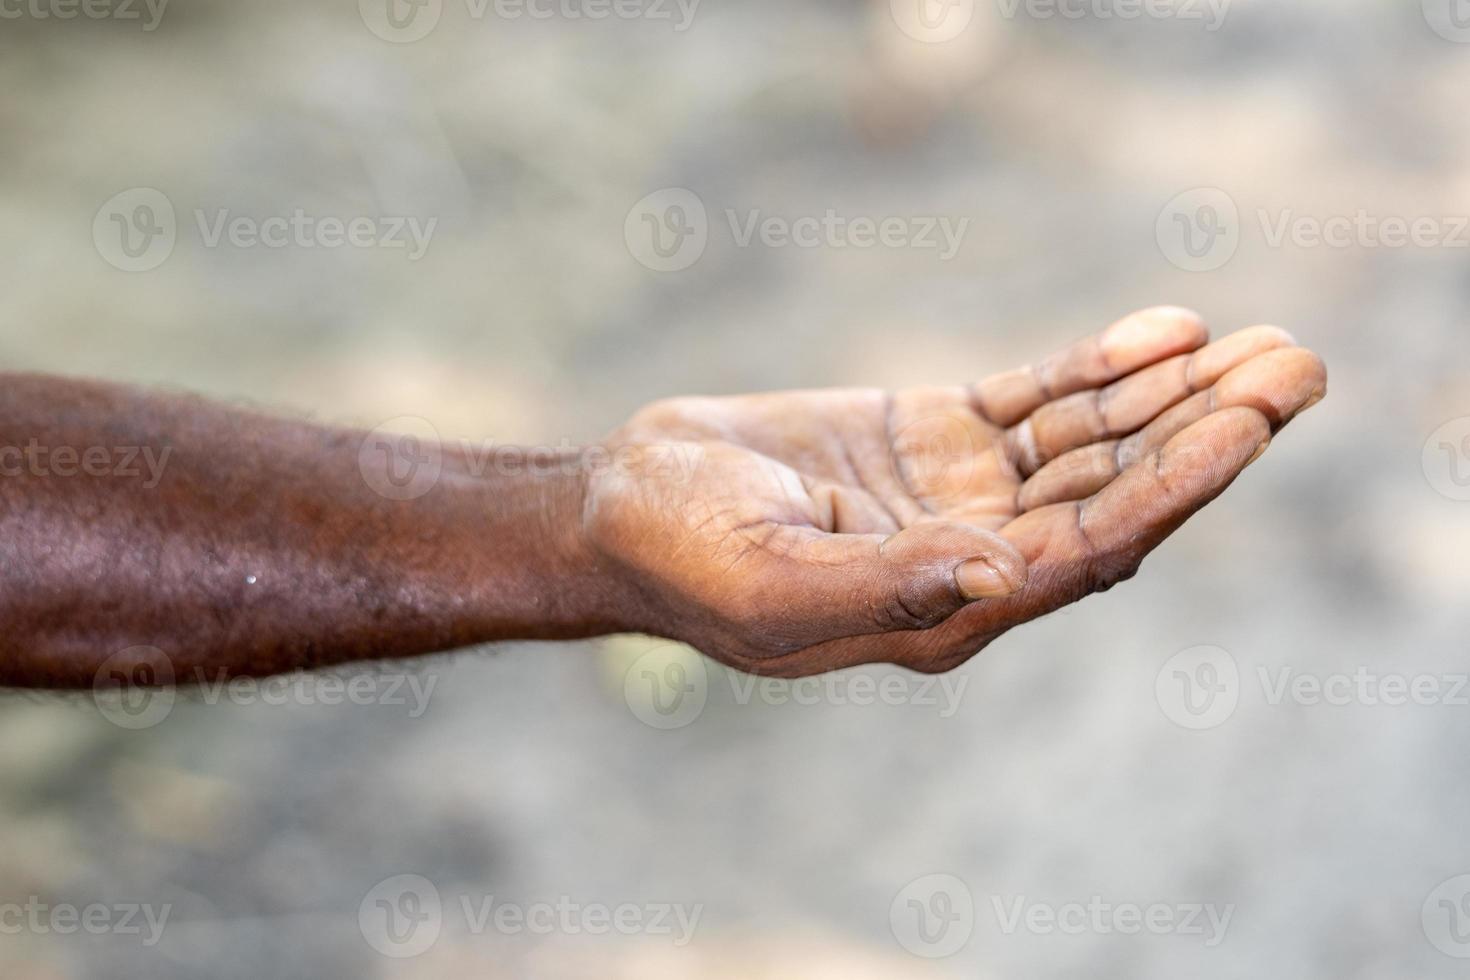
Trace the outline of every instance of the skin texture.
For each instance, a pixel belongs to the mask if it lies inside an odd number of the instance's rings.
[[[263,674],[358,659],[407,656],[500,639],[565,639],[631,630],[685,640],[721,661],[754,673],[792,677],[868,662],[891,662],[927,672],[951,670],[1008,629],[1133,576],[1144,556],[1255,460],[1280,428],[1326,393],[1323,363],[1277,327],[1250,327],[1210,344],[1199,316],[1174,307],[1138,312],[1032,366],[956,386],[900,390],[838,389],[654,402],[597,446],[571,452],[501,451],[492,464],[452,443],[439,446],[437,480],[408,500],[382,490],[417,444],[266,417],[189,398],[37,376],[7,376],[0,385],[0,446],[146,447],[170,453],[155,485],[115,473],[70,475],[0,462],[0,682],[28,686],[88,686],[105,670],[141,684]]]

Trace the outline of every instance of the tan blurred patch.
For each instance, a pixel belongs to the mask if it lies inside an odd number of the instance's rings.
[[[585,942],[568,937],[521,942],[498,936],[493,943],[480,936],[455,941],[446,935],[433,950],[406,969],[393,971],[392,976],[413,980],[454,975],[474,976],[490,980],[528,976],[558,977],[564,980],[791,980],[940,980],[963,977],[967,980],[991,980],[992,974],[937,961],[925,961],[901,952],[893,952],[830,936],[767,935],[722,937],[679,948],[641,938],[615,943],[609,941]]]
[[[108,774],[108,785],[125,818],[136,833],[164,841],[199,846],[218,846],[233,837],[244,802],[235,786],[223,779],[201,775],[162,765],[152,765],[124,759],[117,762]]]

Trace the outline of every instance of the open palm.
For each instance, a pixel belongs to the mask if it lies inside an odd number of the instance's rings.
[[[1275,431],[1325,393],[1322,361],[1277,327],[1253,327],[1211,344],[1198,316],[1175,307],[1138,312],[1030,367],[991,376],[974,384],[900,390],[838,389],[661,401],[646,407],[612,437],[611,446],[649,462],[636,473],[607,474],[592,482],[586,514],[592,538],[605,555],[632,570],[650,609],[647,628],[694,644],[719,659],[757,673],[794,676],[865,662],[888,661],[927,671],[953,668],[1007,629],[1127,578],[1158,543],[1227,486],[1265,447]],[[672,454],[690,465],[654,466]]]

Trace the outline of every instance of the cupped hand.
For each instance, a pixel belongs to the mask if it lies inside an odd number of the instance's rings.
[[[726,663],[754,673],[792,677],[868,662],[892,662],[923,671],[950,670],[1009,629],[1133,576],[1143,558],[1259,456],[1282,425],[1325,395],[1323,362],[1276,327],[1250,327],[1213,342],[1196,313],[1162,306],[1137,312],[1031,366],[969,384],[888,391],[853,388],[720,397],[683,397],[652,403],[611,436],[607,447],[635,463],[598,474],[588,486],[583,528],[592,546],[634,585],[633,628],[685,641]]]

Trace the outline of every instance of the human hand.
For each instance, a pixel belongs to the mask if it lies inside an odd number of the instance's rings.
[[[635,582],[635,628],[685,641],[728,664],[763,675],[798,676],[868,662],[892,662],[930,673],[956,667],[1006,630],[1133,576],[1145,556],[1259,456],[1279,428],[1326,393],[1321,359],[1275,327],[1253,327],[1207,345],[1207,331],[1195,313],[1168,307],[1140,311],[1036,364],[965,385],[900,390],[834,389],[716,398],[676,398],[650,404],[611,437],[608,448],[655,457],[675,451],[694,463],[680,479],[667,467],[603,473],[589,482],[583,520],[591,546]]]

